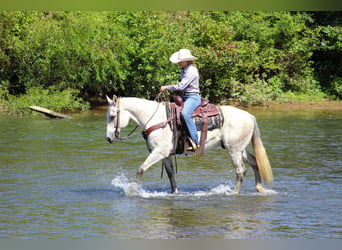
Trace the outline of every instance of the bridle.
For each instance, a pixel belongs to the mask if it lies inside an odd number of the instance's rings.
[[[115,129],[115,138],[120,139],[120,111],[119,104],[119,100],[117,97],[116,103],[117,109],[117,113],[116,117],[117,117]]]
[[[136,125],[136,126],[128,135],[124,137],[120,137],[120,105],[119,98],[116,98],[116,100],[113,100],[117,109],[115,132],[114,134],[116,139],[121,140],[125,140],[132,135],[139,126],[140,125]],[[154,130],[154,129],[159,128],[165,127],[170,121],[173,118],[169,118],[166,122],[163,122],[159,124],[153,126],[148,129],[147,130],[148,134]],[[157,111],[159,107],[161,100],[161,98],[160,98],[163,92],[160,92],[155,99],[158,103],[157,107],[153,114],[152,115],[145,124],[145,125],[153,118]],[[153,128],[153,130],[150,129]]]
[[[121,114],[119,99],[118,97],[115,102],[115,105],[117,108],[116,114],[117,112],[116,118],[116,122],[115,131],[114,135],[116,139],[121,140],[127,140],[135,131],[139,126],[140,125],[136,125],[135,127],[127,136],[123,137],[120,136],[120,112]]]

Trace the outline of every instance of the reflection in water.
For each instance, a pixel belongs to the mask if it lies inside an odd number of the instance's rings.
[[[134,223],[130,225],[125,224],[125,228],[116,228],[114,234],[126,238],[125,232],[135,230],[129,226],[136,227],[134,237],[139,238],[252,238],[268,238],[265,234],[267,224],[265,220],[267,211],[264,211],[265,202],[272,202],[272,198],[255,196],[253,197],[245,197],[238,202],[235,198],[206,198],[205,200],[197,198],[167,199],[147,200],[139,198],[135,200],[135,207],[132,216],[127,214],[127,210],[123,211],[124,216],[129,216],[129,220]],[[139,208],[138,219],[136,212]],[[252,204],[256,206],[251,208]]]
[[[254,189],[254,175],[252,169],[248,172],[239,196],[230,195],[235,179],[235,175],[226,153],[222,150],[214,150],[202,157],[179,157],[177,179],[180,195],[171,195],[167,178],[160,179],[160,163],[149,169],[144,175],[142,183],[136,195],[129,195],[126,190],[133,181],[138,167],[147,155],[146,146],[139,132],[128,140],[109,144],[105,140],[105,110],[73,114],[73,120],[52,120],[39,115],[31,117],[0,117],[1,132],[0,137],[0,238],[223,238],[269,238],[273,239],[300,238],[342,238],[340,209],[341,205],[342,166],[341,151],[341,111],[297,110],[291,112],[257,108],[250,111],[257,116],[263,141],[270,159],[275,177],[274,184],[265,195],[257,194]]]
[[[233,189],[233,185],[224,185],[222,184],[217,187],[206,191],[200,190],[187,190],[174,195],[165,191],[149,191],[139,186],[138,192],[133,196],[135,203],[139,208],[139,214],[140,218],[137,222],[135,213],[138,208],[134,207],[132,215],[127,214],[127,210],[119,209],[125,214],[121,217],[131,216],[135,219],[132,226],[145,229],[137,231],[135,237],[140,238],[204,238],[208,237],[213,238],[267,238],[265,235],[265,225],[267,224],[264,219],[269,211],[264,211],[273,201],[273,196],[277,195],[276,191],[271,190],[266,194],[261,195],[253,192],[238,197],[230,195]],[[112,185],[118,188],[122,188],[124,194],[129,188],[130,184],[125,176],[121,175],[116,177],[112,181]],[[116,234],[126,230],[121,227],[119,231],[115,231]]]

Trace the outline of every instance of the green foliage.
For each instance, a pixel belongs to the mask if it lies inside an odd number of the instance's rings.
[[[0,86],[0,114],[3,113],[10,113],[11,109],[9,104],[9,100],[11,97],[8,90],[8,82],[2,82]]]
[[[122,45],[126,41],[120,26],[112,25],[106,21],[107,17],[106,12],[30,12],[31,19],[36,19],[31,23],[21,28],[25,35],[23,39],[15,33],[10,32],[3,37],[2,41],[9,50],[2,52],[7,56],[1,57],[2,70],[7,72],[6,80],[10,81],[12,85],[11,91],[15,93],[25,92],[27,88],[38,86],[46,86],[53,85],[60,90],[68,88],[73,88],[81,90],[83,94],[92,95],[119,88],[127,77],[129,61],[126,57],[126,46]],[[2,15],[12,15],[6,12]],[[22,86],[16,90],[16,85]]]
[[[331,82],[329,92],[333,94],[333,96],[337,98],[342,99],[342,77],[335,77],[333,81]]]
[[[342,19],[340,26],[333,27],[329,25],[327,26],[320,26],[316,28],[316,29],[319,34],[319,42],[313,53],[314,66],[316,74],[316,77],[320,83],[322,90],[329,94],[338,99],[342,98],[341,88],[342,70],[341,72],[342,64]]]
[[[0,11],[0,79],[1,109],[5,109],[3,103],[11,96],[35,95],[34,90],[46,91],[50,94],[74,89],[73,96],[77,95],[86,100],[113,94],[125,96],[137,96],[152,99],[156,96],[161,85],[176,83],[179,77],[179,67],[168,62],[170,55],[181,48],[189,48],[198,59],[197,64],[200,74],[201,95],[217,102],[238,101],[246,105],[256,105],[265,104],[280,97],[285,92],[293,92],[306,94],[323,91],[337,98],[341,98],[342,39],[339,13],[330,12],[325,15],[319,12],[263,12],[185,11],[173,12],[139,11],[135,12],[115,11],[68,11],[24,12]]]

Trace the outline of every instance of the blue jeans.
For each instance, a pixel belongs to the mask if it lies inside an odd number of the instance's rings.
[[[188,93],[183,96],[184,104],[181,114],[184,121],[188,129],[189,134],[194,143],[197,145],[199,144],[198,140],[197,129],[195,123],[192,118],[192,114],[196,108],[200,105],[201,101],[201,96],[197,93]]]

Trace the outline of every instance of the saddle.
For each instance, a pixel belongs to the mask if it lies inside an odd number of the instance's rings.
[[[205,143],[207,138],[207,132],[214,129],[221,127],[223,123],[218,106],[211,103],[210,104],[208,99],[201,99],[201,103],[192,114],[192,118],[194,119],[197,129],[197,131],[201,131],[200,142],[201,156],[204,152]],[[173,100],[170,104],[168,115],[170,121],[170,125],[173,131],[174,145],[174,150],[176,154],[180,154],[184,153],[185,146],[190,137],[188,135],[187,127],[183,122],[181,118],[181,112],[183,108],[183,99],[179,96],[175,95],[177,96],[173,96]]]

